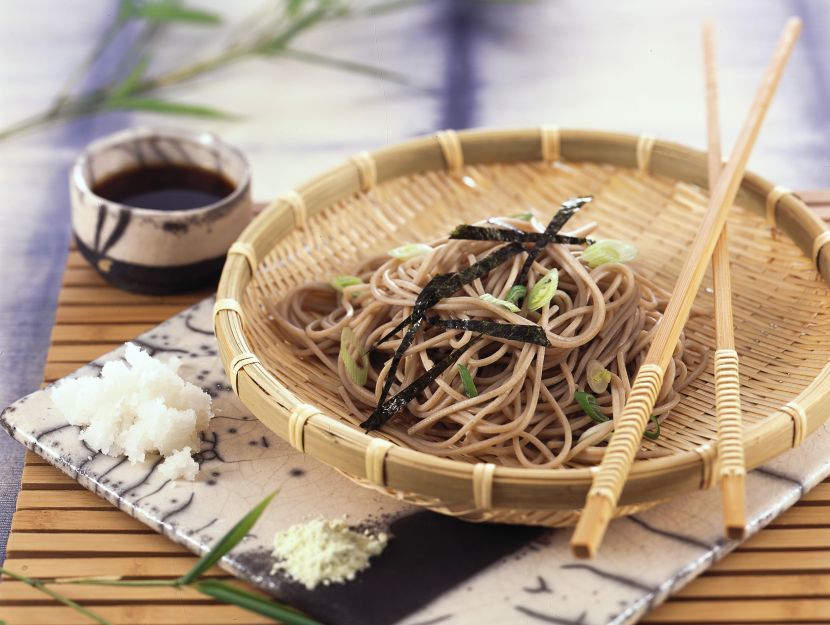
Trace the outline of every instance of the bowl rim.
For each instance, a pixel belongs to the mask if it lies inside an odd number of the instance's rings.
[[[218,287],[214,321],[221,359],[238,398],[269,428],[296,447],[346,474],[392,492],[407,492],[453,504],[473,501],[477,507],[525,509],[580,509],[597,468],[547,469],[495,466],[483,472],[482,465],[435,456],[396,445],[372,442],[383,438],[362,431],[302,401],[276,379],[258,359],[245,334],[243,304],[246,288],[260,263],[277,241],[303,222],[306,214],[312,215],[341,200],[367,191],[366,160],[372,166],[372,184],[423,172],[459,168],[446,151],[447,137],[457,142],[462,165],[541,161],[549,155],[550,127],[445,131],[364,153],[327,170],[274,201],[243,231],[229,254]],[[616,132],[556,128],[556,158],[571,162],[594,162],[641,170],[644,141],[648,146],[647,172],[706,187],[706,153],[674,142]],[[746,466],[749,470],[799,444],[830,415],[830,364],[789,404],[770,413],[765,419],[745,429]],[[716,448],[711,441],[695,449],[634,463],[620,500],[621,505],[653,501],[715,485]],[[830,286],[830,244],[816,248],[816,241],[828,240],[827,227],[797,196],[748,171],[744,177],[735,202],[758,213],[769,215],[768,199],[774,195],[772,214],[780,228],[818,265],[819,273]],[[487,488],[481,497],[482,480]]]
[[[242,150],[225,141],[213,132],[170,126],[157,126],[145,125],[119,130],[99,138],[89,143],[74,161],[69,171],[70,186],[82,196],[88,196],[94,200],[96,210],[103,205],[110,214],[124,209],[138,216],[151,219],[167,221],[177,218],[185,218],[190,219],[219,211],[236,202],[250,191],[252,176],[251,166]],[[234,183],[234,189],[227,195],[208,204],[190,209],[163,210],[136,206],[106,198],[96,193],[87,178],[87,169],[90,159],[98,153],[103,152],[141,140],[164,139],[208,148],[212,147],[221,152],[237,160],[242,170],[241,178]],[[202,168],[214,173],[224,174],[220,170],[213,168]]]

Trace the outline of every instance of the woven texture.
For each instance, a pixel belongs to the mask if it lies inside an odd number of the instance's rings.
[[[642,252],[635,264],[639,271],[670,291],[707,204],[707,193],[696,185],[634,169],[594,163],[528,162],[508,165],[466,165],[458,172],[434,171],[385,181],[370,190],[312,213],[302,230],[292,229],[265,254],[258,248],[261,261],[243,296],[245,339],[270,375],[297,397],[280,395],[276,404],[291,406],[294,400],[317,406],[323,414],[357,425],[337,393],[338,379],[318,363],[300,360],[269,318],[269,308],[291,288],[307,281],[349,273],[361,258],[407,242],[423,241],[443,236],[459,223],[531,209],[544,219],[568,196],[591,194],[595,201],[573,220],[573,226],[598,221],[597,237],[630,240]],[[786,236],[770,231],[764,215],[736,206],[730,216],[730,257],[732,262],[737,353],[741,354],[741,395],[745,428],[757,426],[794,399],[821,373],[830,359],[830,346],[824,339],[830,326],[830,299],[813,262]],[[707,450],[716,437],[713,364],[684,392],[685,397],[662,427],[662,437],[643,445],[675,452],[696,452],[709,463],[715,456]],[[573,523],[575,509],[551,511],[507,508],[488,510],[395,491],[389,493],[444,512],[480,519],[555,525]],[[715,352],[711,282],[707,277],[686,330],[686,336]],[[637,142],[635,164],[653,169],[657,146],[650,140]],[[489,494],[479,493],[474,479],[469,501],[491,501]],[[448,140],[440,144],[446,167],[456,169],[459,158],[446,159]],[[712,466],[704,466],[699,486],[711,484]],[[648,167],[642,162],[647,153],[651,161]]]

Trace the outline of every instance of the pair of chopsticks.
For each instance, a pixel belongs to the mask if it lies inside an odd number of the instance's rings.
[[[588,494],[584,508],[571,541],[572,550],[577,557],[592,557],[596,552],[614,513],[660,389],[679,336],[687,320],[710,258],[714,265],[717,329],[716,371],[720,367],[721,375],[716,375],[716,396],[718,423],[718,452],[728,454],[720,457],[725,522],[730,535],[743,534],[745,511],[743,451],[737,378],[737,360],[734,349],[727,243],[724,228],[728,212],[735,198],[752,149],[786,64],[801,30],[801,20],[794,17],[787,22],[726,167],[721,170],[713,30],[710,23],[704,29],[706,67],[710,197],[708,207],[650,347],[634,381],[628,398]]]

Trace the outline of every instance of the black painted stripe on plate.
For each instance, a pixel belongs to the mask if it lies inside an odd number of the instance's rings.
[[[166,524],[173,517],[187,509],[192,503],[194,498],[195,493],[191,493],[188,499],[180,506],[172,510],[163,515],[160,520],[161,524]]]
[[[555,625],[583,625],[588,612],[583,612],[575,619],[564,618],[536,611],[523,606],[515,606],[516,610],[538,621]]]
[[[583,563],[562,564],[561,569],[566,570],[586,570],[599,577],[610,580],[627,587],[651,593],[655,593],[657,589],[634,578],[618,574],[605,571],[595,566]]]
[[[776,470],[765,467],[757,467],[752,471],[769,477],[770,477],[796,485],[799,489],[801,497],[805,494],[805,489],[803,483],[799,480]]]
[[[712,550],[716,547],[696,538],[664,529],[656,527],[633,515],[625,517],[627,520],[637,525],[650,532],[691,546],[700,548],[708,551]]]
[[[502,525],[489,523],[471,523],[429,511],[417,511],[392,521],[389,527],[390,540],[383,554],[372,559],[370,567],[362,572],[351,582],[318,587],[310,591],[300,584],[281,578],[274,580],[274,587],[269,590],[282,600],[326,623],[341,625],[391,625],[422,608],[454,588],[462,585],[475,575],[506,557],[511,556],[550,530],[546,528]]]

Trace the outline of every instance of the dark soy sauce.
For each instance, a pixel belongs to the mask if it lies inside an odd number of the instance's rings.
[[[108,200],[135,207],[165,211],[188,210],[200,208],[214,203],[230,195],[236,186],[221,174],[194,166],[166,164],[144,166],[119,172],[98,182],[92,190],[95,194]]]

